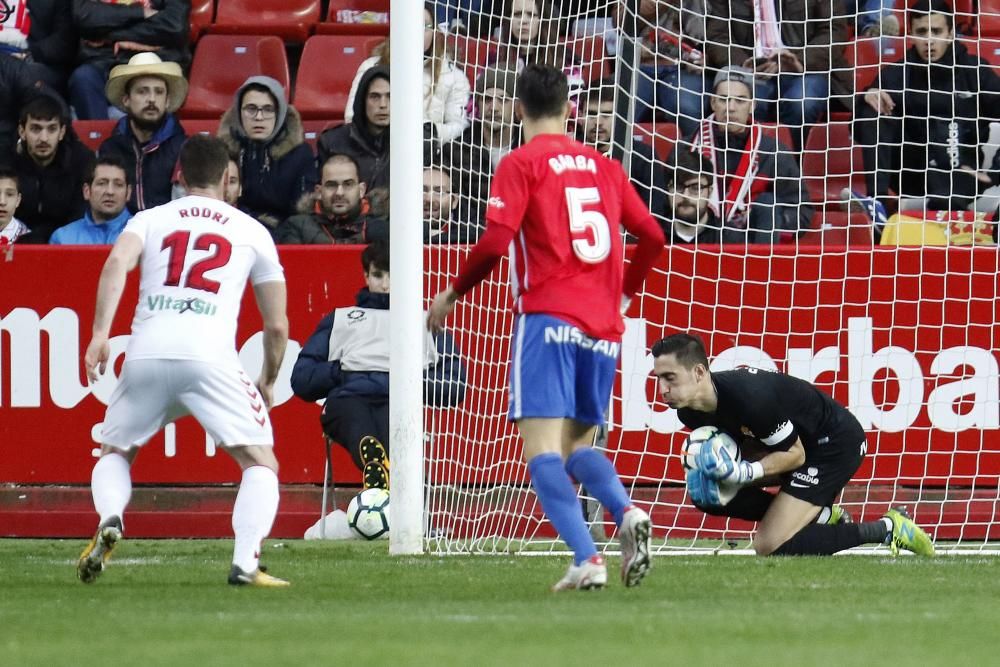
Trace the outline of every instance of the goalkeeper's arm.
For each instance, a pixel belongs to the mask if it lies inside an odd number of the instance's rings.
[[[795,443],[787,450],[770,452],[757,461],[734,460],[723,450],[717,457],[710,448],[701,449],[699,466],[702,471],[712,479],[740,484],[748,484],[793,470],[801,466],[805,460],[805,452],[801,440],[796,438]]]

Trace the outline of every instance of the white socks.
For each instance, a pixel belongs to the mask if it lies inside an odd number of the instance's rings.
[[[233,563],[245,572],[252,573],[258,568],[261,542],[269,534],[277,511],[279,499],[278,477],[270,468],[257,465],[244,470],[241,483],[234,506],[232,524],[235,536]]]
[[[95,508],[99,515],[102,523],[110,516],[116,516],[123,518],[124,511],[130,499],[132,488],[130,473],[130,465],[124,457],[116,453],[110,453],[101,457],[94,466],[92,473],[91,489]]]

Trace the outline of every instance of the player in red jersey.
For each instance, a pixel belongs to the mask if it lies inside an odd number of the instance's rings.
[[[646,513],[632,504],[610,460],[590,447],[598,427],[603,426],[624,328],[621,315],[664,245],[663,233],[637,195],[620,164],[565,135],[570,108],[566,75],[551,66],[527,65],[518,78],[516,106],[521,117],[527,143],[501,160],[493,179],[487,213],[487,228],[452,285],[434,298],[427,320],[432,331],[441,328],[457,300],[487,276],[511,247],[516,319],[510,381],[510,419],[518,424],[530,477],[543,511],[574,554],[574,563],[552,590],[600,588],[607,582],[606,567],[582,518],[571,477],[576,479],[610,511],[619,527],[622,556],[622,579],[626,586],[637,586],[649,568],[650,519]],[[623,243],[619,224],[639,239],[639,246],[623,277]]]

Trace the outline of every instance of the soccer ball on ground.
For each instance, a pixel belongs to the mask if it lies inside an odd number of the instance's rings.
[[[682,455],[683,464],[685,469],[700,469],[698,458],[703,447],[710,447],[718,460],[720,450],[727,450],[731,459],[740,461],[740,452],[739,447],[732,437],[714,426],[703,426],[695,429],[690,433],[685,443]]]
[[[351,530],[359,537],[370,540],[388,537],[389,525],[388,521],[389,503],[389,492],[380,488],[369,488],[356,495],[350,502],[347,510],[348,524]]]

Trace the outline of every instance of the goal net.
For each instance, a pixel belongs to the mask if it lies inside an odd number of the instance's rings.
[[[998,258],[995,244],[996,182],[989,123],[1000,117],[1000,106],[988,93],[992,60],[1000,65],[1000,17],[959,2],[942,37],[934,12],[915,22],[900,0],[893,9],[835,0],[807,0],[808,23],[787,10],[773,32],[753,17],[782,10],[782,0],[732,0],[722,12],[712,0],[513,0],[460,3],[434,2],[447,58],[466,74],[471,86],[470,129],[428,157],[449,177],[458,196],[449,224],[473,238],[481,228],[492,169],[521,138],[513,107],[513,78],[525,62],[546,61],[566,70],[575,107],[568,131],[622,161],[672,241],[629,311],[606,435],[597,443],[615,464],[634,500],[651,512],[656,552],[663,554],[748,548],[752,525],[703,515],[687,498],[679,451],[686,435],[674,412],[658,400],[649,349],[663,335],[689,330],[706,340],[714,371],[745,365],[778,370],[808,379],[850,408],[867,430],[868,455],[840,500],[856,521],[876,519],[893,506],[904,506],[944,549],[985,551],[1000,535],[1000,372],[998,368]],[[506,421],[511,319],[507,262],[459,304],[450,323],[468,368],[467,398],[458,409],[428,411],[425,457],[426,547],[437,553],[550,552],[562,548],[531,491],[515,427]],[[681,152],[715,158],[693,163],[724,174],[713,214],[733,236],[682,223],[680,194],[700,191],[677,157]],[[428,250],[426,294],[433,295],[454,277],[469,248],[443,244]],[[581,505],[601,546],[615,549],[614,523],[581,489]],[[716,95],[715,69],[730,62],[758,70],[741,90],[741,73],[726,79],[728,96]],[[716,175],[700,172],[703,201]],[[730,183],[747,173],[744,199]],[[890,101],[864,93],[879,85]]]

